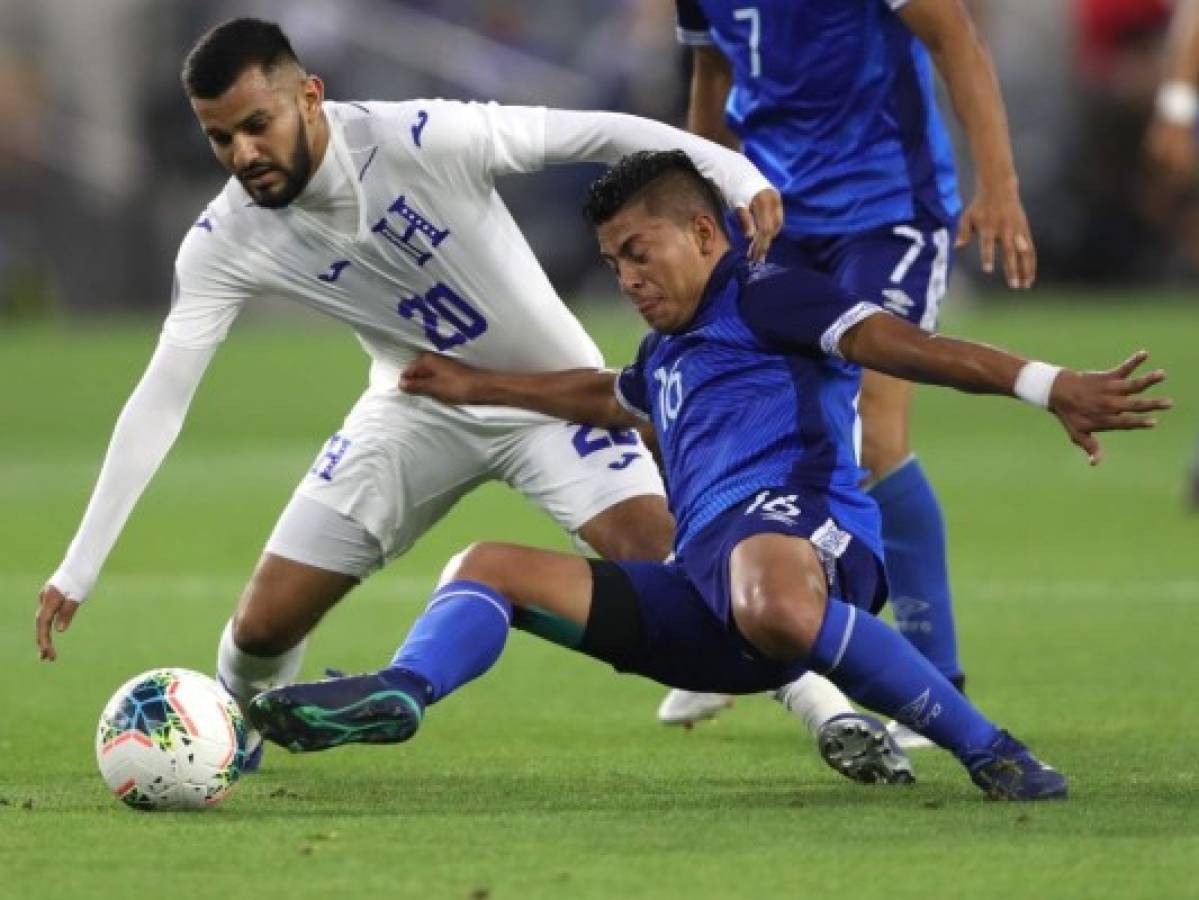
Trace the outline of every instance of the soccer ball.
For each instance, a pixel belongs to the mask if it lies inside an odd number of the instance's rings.
[[[129,680],[116,691],[100,717],[96,739],[96,755],[102,777],[114,794],[129,806],[144,810],[201,809],[216,804],[225,796],[240,775],[246,752],[246,725],[236,702],[217,682],[203,674],[186,669],[168,668],[151,670]]]

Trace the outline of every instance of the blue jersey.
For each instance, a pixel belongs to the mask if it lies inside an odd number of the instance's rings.
[[[742,139],[743,151],[784,195],[788,236],[846,234],[913,219],[923,213],[947,225],[961,210],[950,142],[936,108],[931,67],[927,52],[894,12],[908,0],[757,0],[754,4],[716,0],[677,0],[680,41],[689,45],[714,44],[731,63],[734,78],[725,114],[730,128]]]
[[[653,422],[661,446],[671,508],[677,521],[676,550],[682,555],[688,543],[721,513],[746,498],[765,489],[790,487],[827,498],[828,511],[838,526],[861,540],[881,559],[878,508],[858,486],[864,474],[858,465],[856,400],[861,369],[837,356],[840,336],[870,314],[882,313],[876,305],[856,300],[823,275],[809,269],[750,264],[730,251],[714,269],[694,319],[681,334],[652,333],[643,340],[635,362],[620,373],[616,394],[626,408]]]

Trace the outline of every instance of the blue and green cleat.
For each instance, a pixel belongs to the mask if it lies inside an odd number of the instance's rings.
[[[990,799],[1020,801],[1066,799],[1068,791],[1068,781],[1064,775],[1037,759],[1026,746],[1005,731],[1000,731],[997,737],[982,750],[969,754],[965,761],[972,780]]]
[[[351,743],[385,744],[406,741],[415,734],[423,718],[424,704],[411,692],[398,688],[392,680],[376,674],[333,678],[317,682],[293,684],[257,695],[249,704],[249,718],[264,738],[295,752],[319,751]]]

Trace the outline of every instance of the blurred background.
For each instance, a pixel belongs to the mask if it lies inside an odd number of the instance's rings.
[[[251,14],[280,20],[308,68],[322,75],[333,98],[384,99],[433,96],[621,110],[681,124],[686,96],[688,59],[675,42],[672,0],[439,0],[417,3],[398,0],[2,0],[0,15],[0,321],[132,312],[158,316],[165,311],[176,244],[223,180],[179,87],[177,72],[183,54],[200,32],[230,15]],[[1169,0],[973,0],[970,5],[992,49],[1006,97],[1024,197],[1039,245],[1042,284],[1081,286],[1086,294],[1144,286],[1185,287],[1199,271],[1199,222],[1194,189],[1163,188],[1144,163],[1143,140],[1160,71],[1160,54],[1170,11]],[[568,298],[612,296],[577,212],[580,189],[594,173],[575,168],[511,180],[500,187],[558,288]],[[964,254],[954,291],[968,294],[978,277],[972,253]]]

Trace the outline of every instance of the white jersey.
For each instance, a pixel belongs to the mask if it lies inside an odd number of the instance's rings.
[[[211,357],[245,304],[272,295],[308,305],[351,325],[373,359],[371,386],[395,388],[399,368],[421,351],[437,350],[481,367],[515,372],[602,366],[601,354],[555,293],[495,189],[496,176],[536,170],[555,162],[616,162],[622,155],[642,149],[683,149],[736,207],[771,185],[742,155],[668,126],[624,114],[553,110],[434,100],[325,104],[331,139],[317,171],[295,201],[280,210],[257,207],[237,181],[232,179],[191,228],[178,253],[174,301],[154,356],[118,420],[97,485],[73,542],[50,583],[72,600],[85,599],[128,516],[181,429],[190,401]],[[534,414],[499,408],[473,408],[474,417],[526,420]]]
[[[164,326],[163,341],[194,350],[219,344],[241,307],[270,294],[304,304],[351,325],[376,364],[375,377],[395,386],[400,368],[422,351],[436,350],[483,368],[534,371],[601,366],[600,351],[555,292],[493,184],[497,175],[541,169],[545,163],[545,109],[413,100],[405,103],[325,104],[331,142],[317,173],[295,202],[279,210],[256,207],[238,181],[232,178],[183,242],[177,262],[176,302]]]

